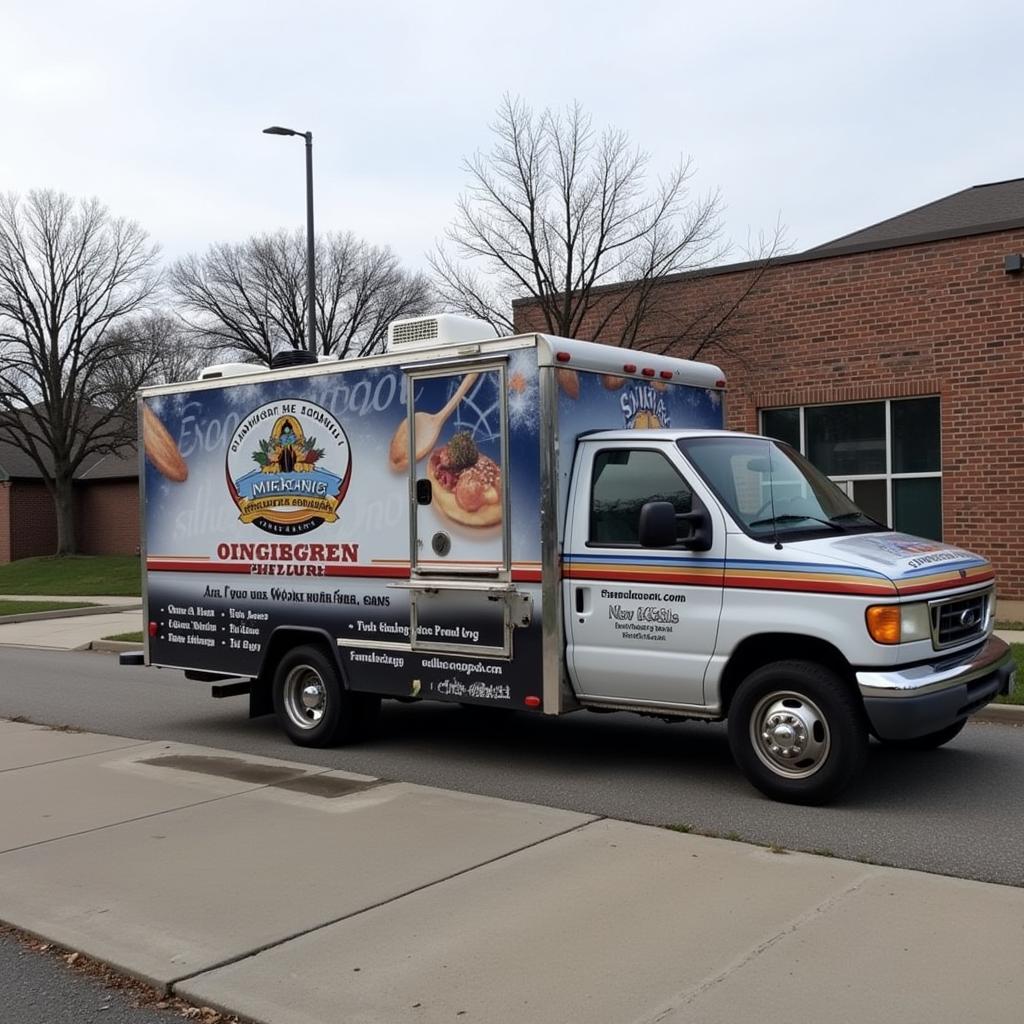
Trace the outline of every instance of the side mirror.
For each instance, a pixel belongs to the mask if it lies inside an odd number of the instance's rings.
[[[698,506],[690,513],[677,516],[677,521],[690,524],[690,534],[680,539],[679,543],[688,550],[700,552],[711,550],[712,544],[712,526],[710,517],[707,512],[702,506]]]
[[[663,501],[646,502],[641,509],[638,530],[638,539],[641,546],[648,547],[667,547],[677,543],[677,528],[675,507],[669,502]]]
[[[671,502],[655,501],[645,503],[641,510],[638,529],[638,539],[641,546],[658,548],[669,547],[678,545],[692,551],[708,551],[712,545],[711,521],[706,510],[701,507],[687,514],[677,514]],[[680,525],[686,523],[690,532],[680,538]]]

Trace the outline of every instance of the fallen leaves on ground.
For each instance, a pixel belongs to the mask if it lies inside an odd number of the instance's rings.
[[[240,1024],[238,1016],[223,1014],[210,1007],[197,1007],[173,995],[169,995],[116,971],[111,967],[80,952],[66,949],[52,943],[45,942],[15,928],[0,925],[0,935],[8,935],[33,952],[59,957],[71,969],[102,984],[105,988],[120,991],[138,1008],[165,1010],[188,1020],[197,1021],[201,1024]]]

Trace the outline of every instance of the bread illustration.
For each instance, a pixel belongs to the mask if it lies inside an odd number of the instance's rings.
[[[177,482],[186,481],[188,474],[188,468],[175,442],[159,418],[150,409],[147,405],[143,404],[142,411],[143,445],[146,455],[155,469],[168,479]]]
[[[557,377],[559,386],[564,393],[569,397],[573,399],[578,399],[580,391],[579,379],[575,370],[560,368],[557,371]]]

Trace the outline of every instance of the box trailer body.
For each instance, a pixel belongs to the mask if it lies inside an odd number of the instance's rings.
[[[476,343],[471,354],[439,348],[149,389],[142,397],[147,422],[161,421],[188,470],[184,480],[167,476],[151,453],[144,466],[145,618],[157,626],[146,639],[146,663],[215,674],[258,677],[277,631],[312,630],[338,648],[352,688],[392,697],[437,698],[557,712],[565,709],[560,606],[560,544],[576,436],[599,427],[722,426],[722,375],[713,367],[625,352],[583,342],[559,341],[556,349],[571,360],[557,364],[550,338],[529,336]],[[421,503],[432,455],[454,437],[469,438],[496,477],[498,500],[467,510],[451,499]],[[459,390],[460,396],[418,460],[415,451]],[[643,377],[636,359],[660,376]]]
[[[749,723],[729,731],[734,753],[754,783],[775,797],[813,802],[834,796],[861,758],[848,752],[871,732],[896,742],[956,731],[969,712],[1011,684],[1006,648],[992,637],[992,568],[971,553],[861,523],[761,510],[762,500],[834,499],[775,441],[722,431],[724,378],[715,366],[537,334],[500,339],[443,316],[393,325],[391,351],[378,357],[273,370],[237,368],[210,379],[142,392],[145,664],[184,670],[196,679],[243,679],[220,693],[249,692],[252,714],[275,709],[290,736],[302,744],[348,735],[382,698],[452,701],[556,715],[581,708],[622,709],[672,718],[722,719],[737,699]],[[892,642],[864,626],[871,607],[913,620],[924,595],[926,625]],[[758,672],[787,662],[811,667],[832,681],[744,686]],[[968,615],[960,632],[939,637],[937,622],[950,610]],[[843,689],[838,709],[820,687]]]

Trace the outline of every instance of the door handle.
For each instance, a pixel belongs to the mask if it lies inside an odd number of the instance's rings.
[[[589,615],[592,609],[590,599],[589,601],[590,588],[585,586],[576,586],[574,594],[574,600],[575,612],[580,616]]]

